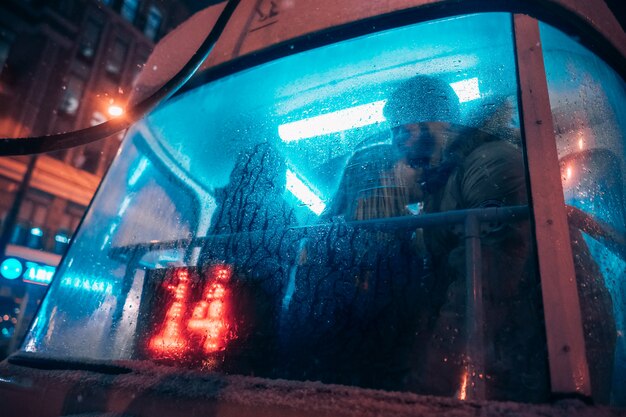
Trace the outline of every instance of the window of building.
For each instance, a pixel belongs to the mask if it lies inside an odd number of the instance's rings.
[[[147,61],[150,54],[150,50],[144,50],[143,48],[138,51],[137,57],[132,69],[132,74],[133,82],[135,81],[143,69],[145,64]]]
[[[97,111],[92,114],[91,120],[90,118],[90,126],[94,126],[103,123],[107,120],[103,113],[99,111]]]
[[[10,243],[18,245],[25,245],[30,234],[32,214],[34,210],[34,204],[30,199],[26,198],[21,204],[19,208],[18,217],[13,229],[12,234],[10,239]]]
[[[64,91],[60,105],[59,110],[65,114],[73,116],[77,114],[85,88],[85,80],[79,77],[75,74],[70,74],[67,79],[66,83],[63,87]]]
[[[85,26],[79,47],[79,52],[81,56],[88,59],[92,59],[95,55],[99,42],[102,30],[102,25],[94,20],[92,19],[88,19]]]
[[[94,144],[87,145],[77,150],[74,160],[74,166],[78,168],[95,174],[97,172],[102,155],[102,145],[98,143]]]
[[[121,11],[121,15],[126,19],[132,23],[134,23],[137,13],[139,4],[139,0],[123,0]]]
[[[162,14],[160,10],[155,6],[151,4],[148,14],[145,29],[144,27],[144,32],[146,36],[153,40],[156,40],[161,26],[162,20]]]
[[[0,198],[0,225],[2,225],[6,216],[12,205],[15,191],[17,190],[18,184],[14,181],[4,177],[0,177],[0,195],[2,195],[2,198]]]
[[[57,11],[65,17],[71,19],[75,16],[76,10],[76,5],[75,0],[58,0],[56,5]]]
[[[12,42],[12,37],[9,33],[4,31],[5,30],[0,30],[0,73],[1,75],[7,62]]]
[[[105,67],[106,72],[109,74],[117,77],[121,75],[128,50],[128,43],[123,40],[119,38],[116,38],[110,50]]]
[[[43,249],[45,244],[47,232],[45,225],[47,213],[53,198],[49,195],[33,189],[30,189],[20,206],[17,221],[12,234],[11,243],[19,245],[23,245],[35,249]]]
[[[81,219],[84,212],[84,207],[78,205],[71,202],[67,204],[65,211],[58,222],[56,230],[54,230],[54,238],[52,244],[52,252],[59,254],[63,254],[66,250],[72,238],[73,233]]]
[[[75,232],[77,227],[81,220],[85,211],[85,207],[77,204],[69,202],[65,212],[68,214],[70,220],[68,224],[68,227],[71,233]]]

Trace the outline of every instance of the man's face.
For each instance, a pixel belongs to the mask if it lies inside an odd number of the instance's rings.
[[[437,165],[441,162],[441,158],[446,129],[448,128],[449,124],[444,122],[423,122],[421,123],[413,123],[401,125],[392,129],[392,139],[394,144],[406,159],[408,165],[414,168],[424,168]]]

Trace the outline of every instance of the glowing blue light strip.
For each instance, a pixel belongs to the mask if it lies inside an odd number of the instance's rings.
[[[135,185],[147,167],[148,165],[148,161],[149,160],[144,157],[142,157],[138,165],[132,174],[128,181],[128,185],[133,186]]]
[[[286,189],[292,193],[295,197],[306,205],[313,212],[318,215],[322,213],[325,208],[325,203],[293,172],[290,170],[286,170]]]
[[[30,233],[35,236],[43,236],[43,232],[41,228],[37,227],[30,229]]]
[[[343,131],[386,121],[382,112],[387,100],[383,100],[348,108],[333,112],[281,125],[278,128],[278,133],[281,139],[285,142],[290,142],[299,140]]]
[[[100,279],[72,277],[64,277],[61,281],[61,286],[68,288],[79,289],[84,291],[111,294],[113,289],[113,285],[106,280]]]
[[[449,84],[453,89],[459,98],[459,102],[461,103],[474,100],[480,98],[481,96],[479,88],[478,79],[476,77]]]

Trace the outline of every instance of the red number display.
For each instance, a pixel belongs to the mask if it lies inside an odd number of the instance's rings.
[[[148,348],[152,356],[165,358],[197,353],[210,354],[224,350],[230,340],[234,338],[234,331],[229,325],[228,314],[230,301],[228,283],[232,274],[231,267],[224,265],[217,265],[208,269],[201,283],[196,283],[191,281],[188,269],[177,269],[171,278],[164,283],[164,288],[169,295],[170,303],[157,333],[151,337],[148,343]],[[197,294],[202,288],[202,297],[198,299]]]

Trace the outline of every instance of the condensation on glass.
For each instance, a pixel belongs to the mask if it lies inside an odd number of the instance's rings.
[[[509,14],[484,14],[447,19],[394,29],[299,53],[225,77],[178,96],[133,127],[86,216],[22,349],[53,356],[99,360],[138,359],[238,374],[327,382],[468,398],[479,385],[489,398],[541,402],[549,392],[541,296],[531,231],[519,121],[511,22]],[[483,295],[468,303],[468,289]]]
[[[612,69],[590,51],[550,26],[540,25],[549,93],[562,176],[563,189],[568,217],[578,290],[581,304],[585,341],[594,401],[626,406],[626,343],[624,338],[626,298],[626,255],[624,190],[626,185],[624,175],[626,164],[624,145],[626,126],[626,84]]]

